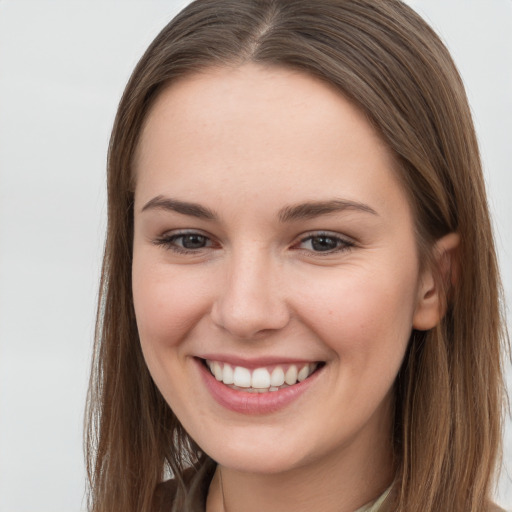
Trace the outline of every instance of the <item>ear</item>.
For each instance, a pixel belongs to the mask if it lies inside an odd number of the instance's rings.
[[[457,254],[460,241],[460,236],[456,233],[449,233],[436,242],[433,249],[433,261],[431,266],[422,273],[419,285],[416,306],[413,318],[413,328],[417,330],[429,330],[436,326],[442,319],[446,311],[447,296],[446,295],[452,285],[456,283],[458,271],[458,259]]]

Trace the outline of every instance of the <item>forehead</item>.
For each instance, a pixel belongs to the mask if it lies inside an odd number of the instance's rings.
[[[394,170],[396,163],[393,155],[364,114],[333,87],[316,78],[295,70],[248,64],[234,68],[211,68],[179,80],[162,91],[154,103],[143,128],[135,161],[136,194],[165,193],[165,188],[181,189],[188,194],[194,195],[194,187],[208,184],[217,189],[234,180],[248,192],[265,194],[271,185],[285,192],[315,195],[326,193],[326,187],[334,187],[345,196],[358,195],[360,188],[372,182],[376,192],[390,182],[398,186]]]

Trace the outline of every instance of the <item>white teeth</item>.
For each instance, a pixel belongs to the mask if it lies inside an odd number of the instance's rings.
[[[234,371],[233,380],[233,384],[239,387],[247,388],[251,387],[251,375],[250,370],[242,367],[237,366]]]
[[[272,372],[270,380],[270,385],[273,387],[278,387],[284,384],[285,380],[285,376],[282,367],[278,366],[277,365]]]
[[[301,382],[307,378],[310,374],[309,367],[309,365],[306,365],[298,372],[297,379],[300,383]]]
[[[223,376],[222,380],[224,384],[234,384],[234,373],[232,367],[228,364],[224,364],[223,372]]]
[[[252,372],[251,387],[254,388],[266,388],[267,391],[271,384],[271,380],[270,375],[267,369],[263,368],[257,368]]]
[[[222,381],[223,375],[223,371],[221,366],[220,363],[216,362],[213,362],[212,365],[212,370],[215,377],[218,381]]]
[[[315,363],[306,364],[300,367],[295,364],[291,364],[285,372],[282,366],[275,366],[271,372],[267,368],[262,367],[251,370],[244,367],[238,366],[234,368],[229,364],[216,361],[207,360],[206,363],[211,372],[217,380],[236,389],[240,388],[247,392],[256,393],[264,393],[270,391],[278,391],[284,387],[291,386],[306,379],[314,372],[318,365]]]
[[[291,365],[286,372],[285,376],[285,380],[286,384],[291,385],[295,384],[297,381],[297,368],[295,365]]]

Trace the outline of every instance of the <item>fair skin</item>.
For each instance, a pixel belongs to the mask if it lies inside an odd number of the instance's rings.
[[[420,269],[411,210],[405,193],[397,179],[393,156],[362,113],[341,95],[322,82],[299,72],[247,64],[235,68],[214,68],[182,79],[160,93],[143,130],[135,161],[136,176],[133,259],[133,297],[143,353],[155,383],[191,437],[219,464],[207,502],[207,511],[281,512],[294,511],[352,512],[380,495],[393,480],[391,432],[394,382],[413,328],[429,329],[439,321],[439,299],[432,274]],[[267,383],[255,385],[263,393],[250,393],[239,381],[236,391],[221,371],[220,381],[211,374],[206,362],[216,371],[226,365],[248,375],[306,367],[305,381],[270,391]],[[438,241],[440,255],[450,250],[453,239]]]

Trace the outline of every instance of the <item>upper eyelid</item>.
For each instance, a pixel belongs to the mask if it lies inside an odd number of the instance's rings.
[[[353,238],[349,236],[335,231],[327,230],[323,230],[313,230],[304,232],[294,237],[297,240],[304,239],[316,236],[330,236],[334,238],[339,238],[345,240],[353,240]],[[173,230],[167,230],[158,237],[186,235],[189,234],[199,234],[206,237],[211,238],[216,238],[205,230],[194,228],[180,228]]]
[[[191,229],[183,228],[185,229],[166,230],[162,234],[157,236],[156,240],[181,236],[192,235],[198,235],[203,236],[209,239],[216,238],[207,232],[200,229],[190,228]]]
[[[309,232],[303,233],[296,238],[297,241],[303,241],[311,238],[323,236],[333,238],[335,238],[348,243],[356,243],[353,237],[333,231],[325,230],[317,230]]]

